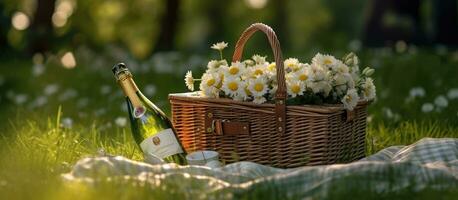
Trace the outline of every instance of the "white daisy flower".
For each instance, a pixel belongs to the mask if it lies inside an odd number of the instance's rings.
[[[298,71],[294,72],[298,80],[303,81],[304,81],[304,82],[309,80],[309,65],[307,64],[301,64],[301,66]]]
[[[259,97],[265,95],[268,91],[268,87],[266,78],[262,76],[258,76],[257,78],[249,80],[248,89],[253,96],[255,97]]]
[[[310,77],[312,81],[320,81],[325,79],[326,77],[327,70],[321,67],[320,65],[319,65],[314,64],[310,65]]]
[[[233,62],[230,67],[225,67],[224,70],[224,77],[230,78],[231,77],[240,77],[245,73],[246,69],[246,68],[245,64],[238,61],[237,62]]]
[[[337,59],[334,57],[330,55],[323,54],[317,53],[312,59],[312,64],[324,66],[328,68],[328,69],[333,68],[335,67],[337,63]]]
[[[352,111],[356,106],[358,102],[358,95],[356,89],[351,89],[349,90],[348,90],[346,95],[342,98],[341,102],[343,103],[345,109]]]
[[[210,72],[215,72],[222,66],[227,66],[227,62],[226,60],[222,60],[218,61],[216,60],[212,60],[208,62],[207,66],[208,70],[212,71]]]
[[[337,64],[335,69],[337,73],[349,73],[349,67],[343,63],[339,60],[338,59]]]
[[[218,68],[220,66],[219,61],[215,60],[212,60],[208,62],[207,67],[209,70],[213,70]]]
[[[363,89],[362,94],[362,98],[365,100],[373,100],[375,98],[376,94],[376,89],[372,79],[370,78],[366,78],[362,85],[361,85]]]
[[[223,41],[224,42],[219,42],[215,44],[212,45],[211,48],[216,50],[221,51],[227,47],[228,45],[228,43],[227,43]]]
[[[266,63],[266,56],[262,56],[255,54],[257,55],[253,55],[252,58],[255,62],[257,64],[262,64]]]
[[[185,76],[185,83],[187,87],[190,91],[194,91],[194,77],[193,79],[192,71],[188,71]]]
[[[246,94],[245,91],[245,86],[241,79],[237,77],[227,77],[225,76],[222,86],[222,89],[226,95],[227,95],[234,98],[234,97],[239,98],[245,98]]]
[[[339,96],[346,94],[348,87],[347,89],[347,85],[337,85],[335,88],[336,95]]]
[[[255,97],[253,100],[253,103],[257,104],[261,104],[267,101],[267,99],[266,98],[262,96],[257,96],[259,97]]]
[[[254,77],[267,75],[267,73],[266,66],[261,64],[256,64],[256,65],[249,68],[247,69],[251,72],[249,72],[251,77]]]
[[[203,95],[203,96],[217,98],[219,97],[219,91],[218,86],[220,83],[221,82],[219,74],[215,73],[204,73],[203,77],[202,75],[202,80],[200,85],[200,89]]]
[[[284,61],[284,66],[287,71],[297,71],[299,69],[300,63],[298,59],[296,58],[289,58]]]
[[[313,82],[309,82],[307,86],[312,89],[313,93],[317,94],[318,93],[323,93],[324,96],[327,97],[332,89],[332,88],[331,84],[327,81],[326,80],[322,80],[322,81]]]
[[[287,81],[287,89],[288,95],[289,95],[294,98],[294,97],[302,95],[305,90],[305,83],[301,81],[292,79],[294,80]]]

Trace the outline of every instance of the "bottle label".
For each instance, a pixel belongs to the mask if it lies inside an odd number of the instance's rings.
[[[140,144],[142,151],[146,154],[151,154],[157,157],[162,159],[166,157],[181,153],[183,153],[183,151],[176,138],[174,134],[172,129],[169,128],[162,131],[146,139]]]

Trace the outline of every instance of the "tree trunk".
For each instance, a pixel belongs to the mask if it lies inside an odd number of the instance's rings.
[[[5,15],[4,14],[4,4],[2,0],[0,3],[0,28],[1,26],[0,33],[0,50],[3,51],[9,46],[7,39],[7,33],[10,26],[10,19]]]
[[[53,36],[52,16],[54,12],[55,6],[55,0],[37,0],[37,8],[34,15],[32,24],[31,26],[29,38],[30,38],[29,49],[29,53],[44,52],[50,50],[51,46],[51,40]]]
[[[287,20],[287,11],[286,6],[289,2],[285,0],[276,0],[272,2],[275,12],[276,17],[274,19],[274,26],[273,28],[279,40],[282,41],[283,46],[290,46],[290,42],[289,37],[287,37],[288,33]],[[290,2],[292,3],[294,3],[294,2]]]
[[[363,40],[366,46],[383,46],[396,41],[401,40],[414,43],[424,43],[424,35],[420,25],[420,0],[401,1],[397,0],[373,0],[370,4],[366,23],[365,24]],[[383,20],[384,16],[390,12],[394,12],[396,15],[408,17],[412,23],[410,27],[401,27],[397,26],[387,27]]]
[[[435,14],[435,27],[436,32],[435,37],[435,42],[440,43],[447,45],[456,46],[458,45],[458,27],[457,0],[434,0]]]
[[[155,50],[158,51],[168,51],[173,49],[174,47],[175,38],[177,31],[177,27],[179,16],[180,0],[166,0],[166,4],[165,11],[162,17],[160,31],[157,44]]]

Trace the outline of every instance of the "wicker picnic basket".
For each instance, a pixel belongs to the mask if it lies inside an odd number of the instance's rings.
[[[353,111],[346,111],[341,104],[331,105],[284,105],[287,97],[282,55],[279,42],[273,30],[265,24],[257,23],[252,25],[243,32],[236,45],[232,61],[240,61],[246,41],[257,31],[261,31],[265,33],[272,48],[276,64],[278,87],[275,96],[275,104],[255,104],[251,102],[244,102],[223,98],[207,98],[200,96],[198,92],[191,93],[169,94],[172,110],[172,122],[184,148],[189,152],[200,150],[216,150],[224,162],[249,161],[281,168],[290,168],[308,165],[319,165],[350,162],[365,157],[365,142],[367,107],[368,102],[360,101]]]

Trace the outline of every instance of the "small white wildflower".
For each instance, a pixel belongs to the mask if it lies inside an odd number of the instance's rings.
[[[70,89],[66,89],[60,96],[59,94],[58,100],[61,101],[65,101],[72,98],[76,97],[78,94],[78,93],[75,89],[69,88]]]
[[[424,104],[423,104],[421,108],[422,112],[427,113],[428,113],[434,110],[434,105],[431,103],[426,103]]]
[[[36,77],[37,77],[43,74],[45,70],[45,68],[43,64],[39,63],[38,64],[34,64],[32,68],[32,75]]]
[[[416,87],[412,88],[409,92],[410,97],[414,98],[417,97],[424,97],[426,92],[425,91],[422,87]]]
[[[449,90],[447,94],[447,97],[452,100],[453,99],[457,99],[458,97],[458,88],[453,88]]]
[[[115,124],[120,127],[125,127],[127,123],[127,119],[124,117],[117,117],[115,120]]]
[[[216,50],[221,51],[227,47],[228,45],[228,43],[227,43],[223,41],[224,42],[219,42],[215,44],[212,45],[211,48]]]
[[[107,109],[101,108],[98,109],[94,111],[95,116],[100,116],[106,114],[107,111],[105,110]]]
[[[255,62],[257,64],[265,64],[266,62],[266,56],[262,56],[255,54],[257,55],[253,55],[252,58]]]
[[[192,71],[188,71],[185,76],[185,83],[187,87],[190,91],[194,91],[194,77],[193,79]]]
[[[73,120],[71,118],[67,117],[65,119],[64,117],[61,121],[61,126],[65,128],[69,128],[68,129],[72,128],[73,124]]]
[[[20,105],[26,102],[28,98],[29,97],[25,94],[19,94],[15,96],[14,95],[14,100],[15,104]]]
[[[145,86],[144,91],[146,95],[151,97],[152,95],[153,97],[156,92],[156,86],[152,84],[149,84]]]
[[[49,96],[50,95],[51,95],[57,92],[59,88],[60,87],[56,84],[51,84],[47,85],[44,89],[44,94]]]
[[[348,93],[343,97],[341,101],[343,104],[345,109],[352,111],[356,106],[358,102],[358,95],[356,89],[350,89],[346,92]]]
[[[435,105],[438,107],[444,108],[448,106],[448,100],[444,97],[446,96],[441,95],[437,97],[436,97],[434,101]]]
[[[101,85],[100,92],[102,95],[106,95],[110,93],[111,91],[111,86],[107,85],[103,85],[102,87]]]
[[[45,96],[41,96],[37,97],[35,101],[33,103],[33,107],[40,107],[45,105],[48,101],[47,97]]]
[[[78,108],[82,108],[87,106],[89,103],[89,98],[85,97],[82,98],[78,100],[77,99],[76,105]]]

